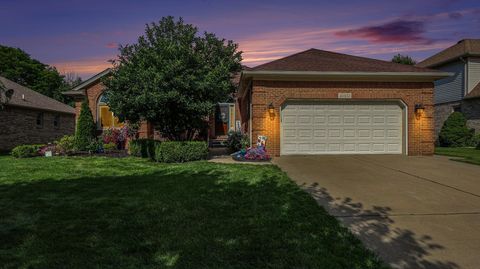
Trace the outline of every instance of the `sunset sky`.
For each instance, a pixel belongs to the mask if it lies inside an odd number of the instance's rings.
[[[114,58],[117,53],[118,44],[133,43],[143,32],[145,23],[157,21],[164,16],[181,16],[187,22],[198,26],[201,31],[215,32],[218,36],[236,41],[244,53],[244,65],[253,66],[310,48],[315,48],[381,59],[390,60],[395,53],[410,54],[415,60],[421,60],[465,38],[480,38],[480,1],[432,0],[373,1],[347,0],[325,1],[297,0],[256,1],[202,0],[128,1],[124,0],[108,1],[44,0],[40,1],[14,0],[0,0],[0,44],[21,48],[35,58],[45,63],[56,66],[61,73],[74,72],[85,79],[109,66],[108,60]]]

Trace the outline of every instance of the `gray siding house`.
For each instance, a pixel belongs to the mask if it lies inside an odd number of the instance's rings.
[[[457,111],[461,112],[466,116],[468,126],[475,129],[477,133],[480,133],[480,39],[465,39],[452,46],[428,58],[417,64],[417,66],[440,70],[453,73],[453,76],[435,81],[434,97],[435,109],[435,134],[437,138],[444,122],[452,112]]]

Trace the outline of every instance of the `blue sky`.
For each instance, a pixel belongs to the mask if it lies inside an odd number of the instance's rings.
[[[253,66],[306,49],[315,48],[387,60],[397,53],[408,54],[417,60],[421,60],[465,38],[480,38],[480,1],[433,0],[373,1],[344,0],[328,1],[291,0],[263,1],[198,0],[176,1],[171,0],[159,1],[77,1],[73,0],[55,1],[0,0],[0,44],[21,48],[38,60],[55,66],[62,72],[74,72],[85,78],[109,66],[108,60],[116,57],[118,44],[134,43],[136,38],[143,33],[144,25],[169,15],[183,17],[185,21],[196,25],[203,31],[215,32],[220,37],[235,40],[244,52],[244,64]]]

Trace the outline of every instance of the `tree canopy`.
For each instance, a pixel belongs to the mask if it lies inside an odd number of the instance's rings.
[[[68,89],[70,85],[64,81],[64,77],[53,67],[42,63],[36,59],[32,59],[29,54],[18,48],[14,48],[0,45],[0,75],[6,78],[59,101],[66,102],[66,97],[62,95],[62,92]]]
[[[416,61],[411,58],[411,57],[407,55],[398,54],[394,56],[391,61],[395,63],[405,64],[406,65],[415,65],[416,63]]]
[[[172,140],[188,140],[192,138],[194,133],[206,127],[206,122],[216,103],[227,101],[235,90],[235,86],[232,82],[233,75],[241,70],[241,52],[237,51],[238,47],[233,41],[217,38],[215,34],[206,32],[200,35],[197,27],[185,23],[182,18],[176,20],[172,17],[164,17],[159,22],[146,25],[145,34],[139,37],[136,44],[120,46],[118,59],[113,61],[114,65],[112,76],[105,80],[106,94],[111,110],[122,120],[127,119],[131,122],[137,122],[141,120],[148,120],[166,137]]]
[[[0,109],[1,111],[8,102],[12,96],[13,94],[13,90],[9,89],[6,88],[4,84],[0,80]]]

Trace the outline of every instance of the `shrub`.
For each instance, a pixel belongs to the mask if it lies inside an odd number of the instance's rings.
[[[472,147],[477,147],[475,148],[480,149],[479,147],[480,143],[480,133],[479,133],[477,134],[476,134],[472,137],[471,142],[472,143],[470,143]]]
[[[46,145],[23,145],[15,147],[11,152],[11,155],[16,158],[26,158],[40,156],[39,151],[41,148],[45,146]]]
[[[90,153],[95,153],[102,152],[103,150],[103,143],[100,141],[96,139],[91,139],[88,144],[85,148],[84,150],[88,151]]]
[[[137,139],[135,140],[130,140],[129,143],[129,151],[130,155],[145,158],[155,159],[155,146],[156,144],[160,144],[160,141],[155,140],[151,139]]]
[[[248,136],[239,131],[229,131],[227,141],[226,139],[226,144],[230,151],[235,152],[248,147],[249,143],[249,141]]]
[[[55,142],[56,146],[56,152],[66,155],[72,154],[75,150],[75,136],[69,135],[65,135],[59,140]]]
[[[175,141],[171,141],[169,142],[163,142],[156,145],[155,150],[155,160],[158,162],[163,162],[168,163],[179,162],[177,163],[199,160],[206,159],[208,154],[208,146],[206,142],[200,141],[189,141],[185,142]]]
[[[45,156],[45,155],[47,151],[51,151],[52,155],[56,152],[56,145],[54,144],[47,144],[49,145],[45,145],[39,148],[38,153],[39,156]]]
[[[77,123],[75,135],[75,145],[78,150],[88,150],[88,149],[92,142],[95,138],[96,128],[95,124],[93,120],[93,117],[87,102],[86,101],[82,103],[80,114],[78,118]]]
[[[102,131],[102,140],[104,144],[107,144],[112,143],[117,144],[119,140],[120,131],[118,129],[114,128],[110,128]]]
[[[458,147],[467,146],[470,144],[474,134],[474,130],[467,127],[466,123],[466,119],[462,113],[458,112],[453,112],[444,123],[441,129],[439,136],[439,140],[440,146],[449,147]]]
[[[116,144],[112,142],[104,144],[103,143],[103,147],[104,151],[109,151],[118,149],[117,148],[117,144]]]

